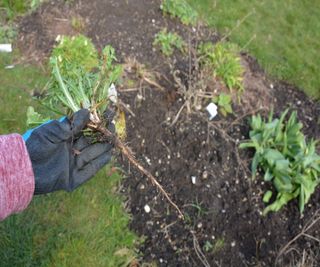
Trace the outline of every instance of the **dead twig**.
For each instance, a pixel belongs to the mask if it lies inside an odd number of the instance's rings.
[[[190,231],[193,237],[193,245],[197,256],[201,262],[202,262],[203,266],[208,267],[210,267],[210,265],[207,260],[204,254],[201,249],[198,241],[196,236],[193,231]]]
[[[276,258],[275,263],[278,264],[276,263],[280,260],[279,259],[283,254],[288,252],[288,248],[296,241],[301,237],[303,236],[313,240],[319,243],[320,243],[320,240],[312,236],[307,233],[314,225],[320,221],[320,210],[317,210],[315,214],[312,217],[306,224],[303,228],[302,231],[286,244],[279,252]]]
[[[130,88],[126,89],[119,89],[120,92],[132,92],[139,91],[139,88]]]
[[[107,129],[106,128],[99,125],[92,124],[88,124],[88,127],[92,129],[102,133],[105,137],[107,137],[111,138],[117,148],[119,148],[122,154],[123,155],[143,174],[148,178],[149,178],[152,184],[156,186],[165,197],[168,201],[177,211],[181,219],[185,219],[183,214],[179,208],[172,200],[168,194],[164,189],[162,186],[151,173],[147,170],[137,161],[129,147],[128,147],[117,137],[113,134]]]
[[[152,81],[154,80],[147,78],[149,77],[142,77],[142,79],[150,85],[153,86],[158,89],[162,92],[164,92],[167,90],[164,88],[159,84],[155,81]]]
[[[174,119],[170,125],[170,127],[174,126],[174,125],[178,120],[180,115],[183,110],[186,106],[187,106],[186,101],[181,107]]]
[[[167,146],[163,140],[157,139],[158,142],[163,145],[166,150],[167,150],[169,156],[170,154],[171,156],[171,151],[168,146]]]
[[[119,105],[129,112],[133,117],[136,117],[135,113],[123,102],[119,99],[118,98]]]

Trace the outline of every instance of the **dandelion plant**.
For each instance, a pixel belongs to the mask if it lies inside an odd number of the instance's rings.
[[[44,98],[41,102],[49,109],[58,114],[66,114],[71,115],[84,107],[90,111],[90,121],[87,126],[86,133],[93,135],[98,133],[104,137],[103,139],[113,143],[128,160],[143,174],[148,177],[151,181],[163,194],[179,213],[180,217],[183,217],[182,213],[153,175],[142,166],[135,158],[130,148],[122,142],[121,137],[125,137],[125,124],[124,113],[119,109],[117,95],[114,84],[118,82],[122,69],[120,65],[114,64],[116,58],[115,51],[111,46],[107,46],[103,49],[101,58],[98,65],[89,70],[67,56],[73,54],[67,49],[60,49],[65,43],[62,42],[54,51],[50,59],[50,65],[52,69],[51,79],[46,87],[47,91]],[[104,114],[106,109],[111,107],[119,112],[115,117],[116,121],[116,134],[110,132],[106,126],[106,120]],[[35,126],[43,122],[43,117],[31,107],[28,110],[28,125]],[[78,38],[73,38],[68,45],[69,49],[73,49],[72,42],[76,43],[76,49],[81,48]],[[88,39],[83,39],[82,35],[81,38],[85,49],[93,43]],[[61,54],[57,53],[59,50]]]

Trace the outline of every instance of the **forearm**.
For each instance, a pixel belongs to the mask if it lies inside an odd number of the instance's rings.
[[[32,167],[28,152],[24,142],[21,136],[17,134],[0,136],[0,220],[4,219],[11,214],[19,212],[25,209],[29,204],[33,196],[35,184],[34,176]]]

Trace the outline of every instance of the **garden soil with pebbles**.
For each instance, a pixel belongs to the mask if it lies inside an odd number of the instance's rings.
[[[234,105],[234,114],[226,118],[217,116],[213,121],[209,121],[203,105],[201,110],[187,115],[184,109],[175,124],[171,124],[183,104],[183,99],[177,92],[170,70],[174,68],[183,71],[188,70],[188,59],[177,52],[170,65],[159,52],[154,50],[152,46],[155,34],[164,27],[180,33],[187,39],[197,34],[197,39],[217,41],[217,35],[204,28],[191,29],[163,15],[159,8],[160,1],[148,0],[116,1],[94,0],[92,1],[74,1],[68,6],[59,1],[51,1],[45,4],[36,12],[20,20],[19,46],[26,59],[34,59],[43,63],[50,52],[57,34],[75,34],[76,30],[71,26],[71,17],[76,15],[82,18],[85,26],[83,33],[92,38],[99,49],[108,44],[113,45],[122,62],[127,58],[135,58],[149,69],[160,73],[158,81],[165,91],[143,82],[137,91],[125,92],[125,84],[119,87],[121,100],[129,105],[131,110],[127,117],[127,142],[143,165],[153,173],[185,215],[185,221],[179,219],[176,212],[151,183],[131,166],[123,162],[127,177],[123,183],[123,191],[128,199],[128,208],[132,215],[131,228],[139,235],[144,237],[145,241],[140,248],[143,262],[154,262],[159,266],[274,266],[277,255],[283,246],[298,234],[320,208],[320,193],[318,188],[306,208],[303,217],[299,214],[297,202],[293,201],[279,212],[262,217],[261,212],[264,207],[261,196],[268,186],[262,182],[261,177],[252,182],[249,168],[253,152],[238,149],[238,143],[249,135],[248,117],[258,111],[265,115],[272,105],[277,116],[288,107],[298,111],[298,117],[304,125],[304,131],[308,138],[320,138],[319,118],[320,106],[291,85],[268,78],[255,60],[247,54],[242,54],[242,62],[245,67],[245,92],[242,97],[243,103]],[[292,244],[292,249],[278,261],[278,266],[284,266],[292,259],[301,258],[304,250],[312,255],[315,262],[320,262],[319,245],[316,240],[306,237],[302,237]],[[308,234],[320,239],[319,224],[310,229]],[[136,77],[128,73],[131,83],[139,84]],[[150,212],[146,212],[145,205],[150,206]]]

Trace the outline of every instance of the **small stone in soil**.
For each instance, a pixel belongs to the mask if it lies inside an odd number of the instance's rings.
[[[149,205],[147,203],[144,207],[144,209],[146,213],[150,213],[151,209]]]
[[[191,178],[192,184],[196,184],[196,176],[191,176]]]
[[[208,172],[206,171],[205,170],[202,174],[202,178],[205,179],[209,178],[208,177]]]

